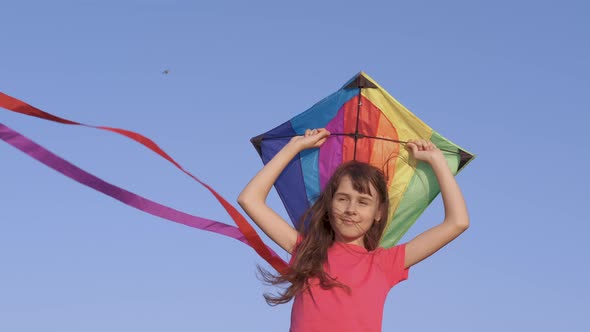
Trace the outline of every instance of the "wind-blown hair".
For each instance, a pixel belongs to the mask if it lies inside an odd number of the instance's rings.
[[[293,261],[287,272],[282,275],[275,275],[265,270],[259,268],[263,280],[272,285],[291,284],[279,295],[265,294],[264,296],[268,304],[273,305],[287,303],[295,296],[308,288],[311,278],[317,278],[320,287],[327,289],[338,287],[351,291],[347,286],[339,282],[325,271],[323,265],[327,261],[328,251],[335,241],[335,234],[330,222],[332,215],[332,201],[340,183],[344,177],[349,177],[355,190],[363,194],[371,194],[370,188],[371,184],[376,191],[381,216],[372,225],[365,234],[363,239],[366,250],[372,251],[377,248],[387,222],[389,203],[387,183],[382,171],[366,163],[355,161],[351,161],[342,164],[338,167],[313,205],[303,216],[299,230],[300,242],[293,250]]]

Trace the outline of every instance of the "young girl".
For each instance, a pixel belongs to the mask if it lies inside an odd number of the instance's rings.
[[[423,140],[411,140],[406,145],[414,159],[430,164],[439,182],[445,210],[445,217],[442,223],[426,231],[407,243],[386,249],[377,247],[387,221],[389,203],[386,182],[382,172],[374,167],[360,162],[346,162],[337,169],[315,203],[306,214],[308,226],[297,231],[266,204],[266,198],[272,186],[285,167],[297,154],[306,149],[320,147],[331,133],[324,129],[306,130],[305,136],[296,136],[252,179],[239,196],[238,202],[255,223],[277,244],[292,255],[289,272],[281,276],[263,275],[274,284],[290,283],[290,287],[276,297],[265,295],[269,304],[285,303],[294,298],[291,319],[291,331],[381,331],[382,316],[385,299],[390,289],[400,281],[407,279],[410,267],[428,257],[453,240],[469,227],[469,218],[463,197],[442,153],[433,143]]]

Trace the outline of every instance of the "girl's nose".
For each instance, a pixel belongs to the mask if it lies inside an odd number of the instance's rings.
[[[347,214],[352,214],[356,213],[356,208],[354,203],[353,202],[349,202],[346,206],[345,211]]]

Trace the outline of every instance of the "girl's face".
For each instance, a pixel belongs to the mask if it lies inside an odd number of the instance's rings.
[[[370,193],[362,193],[354,189],[353,185],[349,176],[344,176],[341,180],[332,200],[332,218],[330,218],[330,223],[335,233],[336,241],[359,245],[364,247],[364,236],[371,227],[375,221],[379,221],[381,214],[378,194],[373,185],[369,184]]]

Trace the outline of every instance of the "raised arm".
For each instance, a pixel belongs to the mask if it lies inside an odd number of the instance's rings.
[[[313,130],[307,130],[304,136],[297,136],[292,138],[289,143],[282,148],[252,179],[243,190],[238,197],[238,203],[255,223],[262,229],[262,231],[287,252],[291,253],[297,241],[297,231],[286,221],[266,204],[266,200],[272,186],[281,173],[289,163],[297,154],[306,149],[319,147],[327,138],[330,134],[326,129],[315,129]]]
[[[430,164],[439,183],[445,211],[445,216],[442,223],[422,233],[407,243],[406,247],[405,262],[406,268],[411,266],[421,261],[430,256],[460,235],[469,227],[469,218],[465,202],[459,187],[442,153],[433,143],[422,140],[412,140],[407,145],[415,159],[427,162]]]

